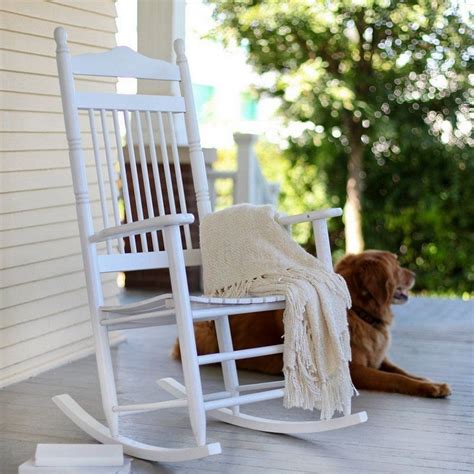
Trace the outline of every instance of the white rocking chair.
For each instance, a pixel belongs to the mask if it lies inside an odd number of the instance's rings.
[[[306,433],[337,429],[364,422],[367,418],[365,411],[325,421],[281,421],[250,416],[240,412],[240,407],[245,404],[283,397],[283,381],[240,386],[235,360],[245,358],[281,353],[282,345],[233,351],[228,316],[284,308],[285,304],[282,297],[229,299],[190,296],[185,269],[200,264],[200,249],[193,247],[190,229],[195,217],[187,212],[175,134],[174,115],[184,112],[199,219],[212,212],[189,71],[182,39],[175,42],[177,65],[145,57],[125,47],[117,47],[108,52],[71,57],[67,45],[67,34],[62,27],[55,31],[59,77],[74,189],[102,400],[107,426],[100,423],[86,412],[68,395],[58,395],[52,399],[72,421],[92,437],[103,443],[121,443],[126,454],[147,460],[169,462],[195,459],[222,452],[219,443],[206,444],[206,414],[221,421],[250,429],[276,433]],[[120,406],[117,396],[108,337],[108,330],[139,328],[177,323],[185,385],[171,378],[161,379],[158,384],[173,396],[173,400]],[[122,436],[119,429],[119,415],[153,411],[186,406],[197,446],[172,449],[147,445]],[[104,306],[100,273],[149,269],[169,268],[172,293],[125,306]],[[179,82],[182,96],[121,95],[117,94],[75,92],[74,75],[128,77]],[[103,230],[94,231],[85,161],[81,140],[79,110],[88,111],[102,215]],[[330,209],[281,219],[281,224],[287,226],[306,221],[313,222],[318,257],[332,270],[332,266],[326,219],[341,215],[341,209]],[[193,321],[215,320],[220,353],[198,356],[194,336]],[[221,362],[225,386],[224,392],[203,395],[199,366]],[[119,117],[124,119],[128,146],[133,193],[128,189],[125,162],[121,144]],[[116,183],[118,178],[122,181],[126,223],[120,221]],[[142,178],[140,184],[129,114],[133,115]],[[155,136],[160,145],[165,187],[161,185],[159,168],[155,148]],[[100,117],[106,173],[104,173],[95,115]],[[109,122],[113,123],[116,151],[110,145]],[[149,157],[145,152],[143,131],[146,127],[149,144]],[[170,212],[165,210],[164,191],[167,195]],[[149,179],[153,179],[156,195],[152,195]],[[154,197],[159,207],[156,217],[153,205]],[[142,203],[140,188],[144,190],[146,203]],[[109,212],[113,212],[113,226],[109,225]],[[124,252],[127,238],[131,252]],[[166,144],[165,121],[170,143]],[[107,190],[104,174],[108,174],[109,186]],[[105,254],[100,254],[100,244],[105,246]],[[173,188],[172,166],[176,183]],[[118,177],[114,171],[118,160]],[[172,164],[167,156],[171,150]],[[147,171],[149,161],[153,172]]]

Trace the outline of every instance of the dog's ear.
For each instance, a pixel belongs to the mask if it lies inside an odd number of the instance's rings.
[[[361,294],[373,299],[381,306],[385,306],[390,304],[395,288],[395,284],[393,276],[388,266],[385,261],[373,258],[371,258],[359,263],[357,274]]]
[[[345,256],[342,259],[337,262],[334,269],[336,273],[338,273],[345,277],[348,272],[353,268],[356,260],[357,260],[357,256],[353,254],[349,254]]]

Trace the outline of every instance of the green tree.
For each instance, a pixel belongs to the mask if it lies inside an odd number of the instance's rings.
[[[403,183],[412,183],[396,189],[415,189],[409,193],[412,205],[419,197],[415,190],[430,187],[417,184],[426,168],[441,166],[438,173],[428,175],[436,180],[429,192],[437,193],[436,184],[444,172],[454,172],[458,181],[473,175],[467,160],[467,147],[472,145],[468,115],[468,92],[469,62],[472,58],[472,30],[455,1],[439,0],[398,1],[382,0],[285,0],[208,0],[214,7],[214,15],[219,25],[213,34],[225,41],[237,41],[247,49],[249,61],[257,71],[274,79],[272,85],[261,91],[281,99],[281,112],[289,124],[295,122],[302,124],[299,135],[290,138],[289,156],[295,165],[317,166],[318,176],[325,181],[329,201],[334,202],[341,198],[341,186],[345,187],[345,238],[347,251],[356,252],[364,248],[364,227],[366,240],[376,243],[377,230],[362,222],[363,193],[370,195],[371,203],[364,202],[365,209],[382,225],[390,224],[386,230],[395,234],[401,230],[397,217],[406,223],[412,210],[403,215],[397,207],[401,201],[391,196],[404,170],[394,174],[393,167],[399,164],[415,173]],[[393,214],[392,224],[381,218],[388,209]],[[427,215],[440,207],[432,206],[418,211]],[[438,226],[447,221],[438,218]]]

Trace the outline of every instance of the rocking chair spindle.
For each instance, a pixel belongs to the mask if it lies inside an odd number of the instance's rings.
[[[83,410],[69,395],[60,395],[53,398],[59,408],[83,430],[100,442],[122,444],[125,453],[147,460],[173,462],[200,458],[221,452],[220,444],[206,442],[206,415],[244,428],[279,433],[307,433],[341,428],[364,422],[368,418],[364,412],[323,421],[294,422],[265,419],[244,414],[239,410],[242,405],[283,397],[283,381],[240,385],[235,360],[281,353],[282,345],[234,351],[228,316],[285,308],[284,297],[215,298],[189,295],[185,267],[201,265],[201,255],[196,242],[192,242],[190,227],[195,218],[187,210],[175,130],[175,115],[184,113],[196,203],[200,220],[212,211],[189,70],[182,39],[175,42],[177,65],[146,57],[125,47],[118,47],[104,53],[70,56],[66,31],[58,27],[55,32],[59,78],[75,197],[102,401],[107,426],[100,423]],[[159,386],[175,397],[168,401],[119,405],[108,339],[109,330],[177,324],[184,378],[184,386],[171,377],[159,380]],[[119,416],[178,407],[186,407],[197,446],[170,449],[139,443],[120,434]],[[169,268],[173,293],[122,306],[104,306],[100,275],[107,272],[140,270],[154,268]],[[76,92],[74,78],[81,75],[128,77],[179,82],[182,96],[123,95],[107,93]],[[94,229],[79,118],[82,109],[88,113],[104,228]],[[313,223],[318,256],[328,268],[332,267],[326,219],[341,215],[341,209],[331,209],[302,215],[280,218],[282,227],[309,220]],[[194,339],[193,322],[215,320],[219,350],[216,354],[198,356]],[[200,365],[216,362],[222,365],[225,391],[206,395],[202,391]],[[127,169],[121,143],[120,118],[124,123],[130,165]],[[125,223],[120,222],[117,185],[118,177],[122,184]],[[128,187],[127,172],[131,173],[132,190]],[[100,148],[98,136],[101,131],[104,148]],[[125,240],[129,240],[129,253],[125,252]],[[112,216],[114,225],[109,227],[109,211]],[[132,143],[136,138],[137,153]],[[161,154],[158,160],[156,143]],[[115,139],[109,138],[110,129]],[[110,183],[106,187],[105,175]]]

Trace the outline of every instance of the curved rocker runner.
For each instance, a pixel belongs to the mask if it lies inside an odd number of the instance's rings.
[[[367,421],[367,416],[366,412],[362,412],[358,413],[322,421],[287,421],[264,418],[240,413],[234,414],[228,407],[209,411],[209,415],[213,418],[226,423],[249,429],[266,432],[284,434],[313,433],[327,431],[355,425]],[[178,398],[186,397],[186,390],[184,386],[172,378],[159,379],[158,383],[164,390]]]
[[[222,453],[220,443],[214,443],[203,446],[199,446],[187,448],[164,448],[150,445],[136,441],[121,435],[114,437],[111,434],[109,429],[90,415],[68,395],[64,394],[53,397],[53,401],[64,414],[80,428],[89,435],[98,441],[105,444],[121,444],[126,454],[142,459],[161,462],[173,462],[184,461],[202,458],[210,455]]]

